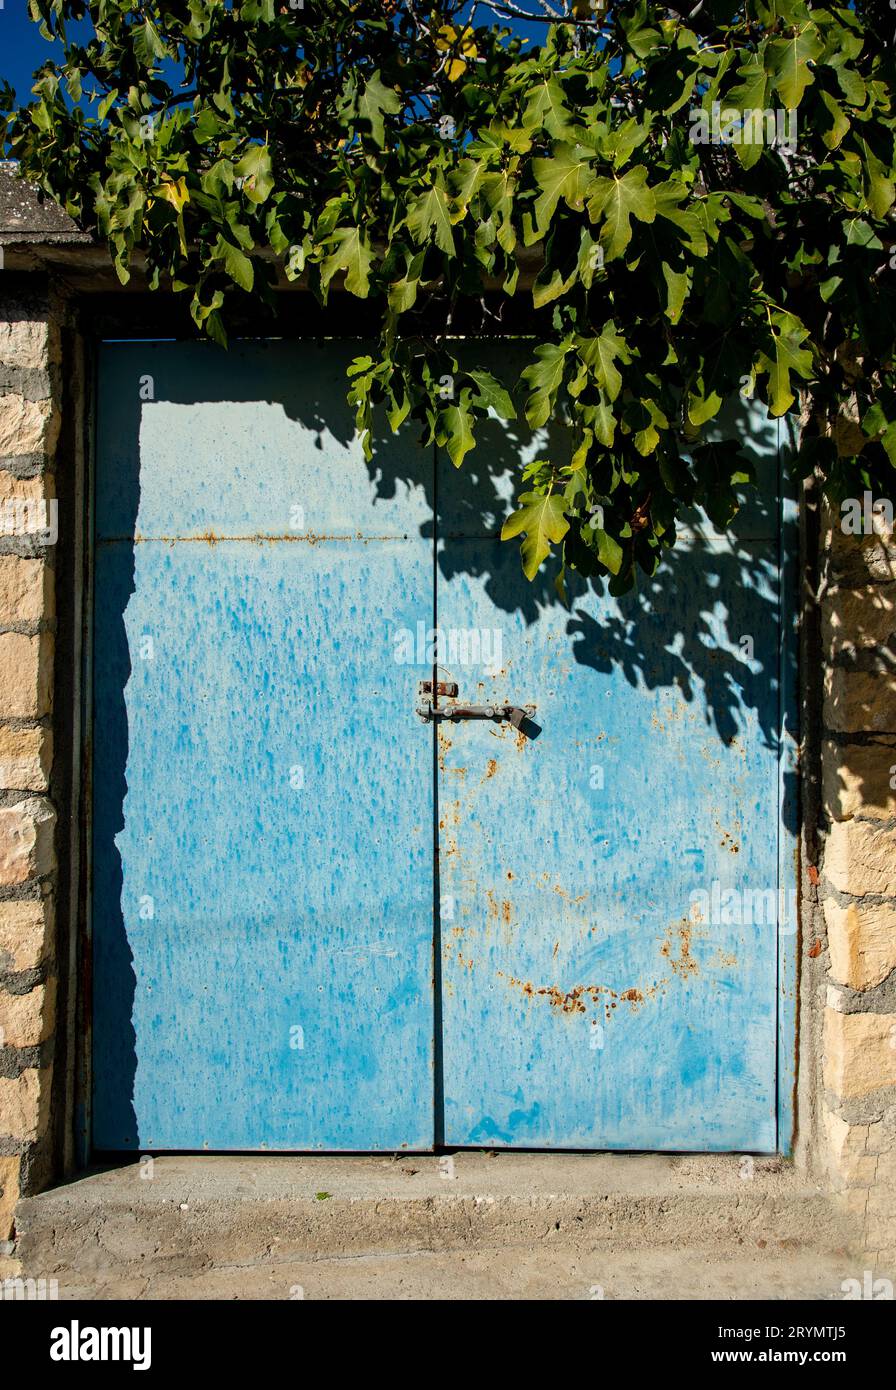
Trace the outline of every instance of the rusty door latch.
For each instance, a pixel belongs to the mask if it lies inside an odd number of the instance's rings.
[[[435,692],[436,696],[455,697],[458,695],[458,685],[454,682],[439,681],[435,685]],[[421,695],[431,695],[433,691],[433,682],[429,680],[420,681],[419,690]]]
[[[508,720],[515,729],[519,730],[524,722],[528,720],[534,712],[534,706],[526,708],[503,704],[475,705],[449,704],[437,706],[429,702],[415,711],[426,722],[441,720],[457,721],[471,719],[493,720],[497,721]]]

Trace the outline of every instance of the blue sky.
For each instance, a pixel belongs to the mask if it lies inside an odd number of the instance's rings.
[[[5,78],[14,87],[19,105],[30,98],[31,76],[34,70],[56,52],[61,54],[61,46],[48,43],[41,35],[38,26],[28,18],[27,0],[0,0],[0,78]]]
[[[15,90],[18,104],[23,104],[30,100],[32,73],[50,57],[61,60],[63,50],[61,44],[48,42],[41,36],[38,25],[28,17],[27,0],[0,0],[0,79],[6,79]],[[522,36],[528,37],[530,44],[536,44],[545,37],[545,25],[514,22],[509,26]],[[494,16],[483,7],[477,17],[477,23],[488,25],[494,21]],[[92,30],[89,23],[70,26],[72,34],[82,28],[86,37]]]

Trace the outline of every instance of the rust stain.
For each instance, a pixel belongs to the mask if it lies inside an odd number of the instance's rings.
[[[171,545],[187,543],[195,543],[213,545],[224,542],[231,543],[273,544],[286,542],[313,545],[329,542],[361,541],[365,543],[384,542],[407,539],[407,536],[391,535],[366,536],[360,532],[343,535],[320,535],[313,533],[298,535],[293,533],[283,534],[262,533],[233,535],[221,535],[210,530],[203,534],[178,536],[167,535],[151,536],[139,533],[134,536],[118,536],[102,538],[101,545],[127,542],[136,544],[161,543]]]
[[[737,958],[735,954],[723,952],[721,948],[717,948],[715,958],[709,963],[711,968],[729,968],[737,965]]]
[[[578,903],[583,901],[587,898],[588,894],[583,894],[573,898],[564,890],[558,885],[554,885],[552,890],[565,900],[572,903]]]
[[[521,729],[517,731],[515,739],[516,748],[521,751],[526,748],[528,741],[524,732]]]
[[[446,763],[446,756],[452,746],[452,740],[439,728],[437,733],[438,753],[438,762],[439,770],[443,773],[447,772]]]
[[[718,819],[715,823],[722,836],[720,843],[721,847],[728,850],[731,854],[738,854],[740,851],[740,846],[737,839],[733,833],[722,825]],[[735,817],[735,821],[739,826],[739,818]]]
[[[446,809],[446,813],[439,823],[440,830],[444,833],[440,836],[439,851],[440,857],[458,854],[458,846],[456,837],[453,833],[449,834],[449,829],[454,832],[460,823],[460,800],[455,800]]]
[[[817,958],[821,954],[822,948],[822,944],[821,940],[817,940],[810,948],[808,952],[809,957],[813,959]]]
[[[565,1014],[587,1014],[586,1000],[596,1007],[603,1005],[607,1021],[611,1016],[610,1010],[615,1009],[617,1000],[629,1003],[634,1011],[645,1002],[645,996],[654,997],[661,982],[656,982],[646,993],[634,987],[620,993],[604,985],[577,985],[566,991],[555,985],[536,987],[529,981],[523,981],[498,970],[499,977],[507,979],[510,985],[521,989],[526,996],[531,998],[542,997],[547,999],[550,1005]]]
[[[487,761],[485,775],[483,780],[487,780],[494,776],[498,767],[497,759],[492,758]]]
[[[666,938],[660,948],[660,953],[668,959],[673,973],[683,978],[697,973],[699,968],[697,962],[691,955],[691,948],[693,924],[689,919],[684,919],[675,926],[678,937],[678,954],[677,958],[673,956],[673,943],[671,936]]]
[[[501,909],[502,920],[507,924],[510,924],[511,920],[511,903],[507,900],[502,900]]]
[[[668,962],[672,973],[656,980],[648,987],[632,987],[619,991],[605,985],[576,985],[566,990],[557,985],[536,986],[530,981],[525,981],[498,971],[499,977],[507,979],[510,985],[520,989],[529,998],[546,998],[550,1006],[567,1015],[587,1014],[589,1002],[595,1009],[602,1010],[606,1020],[610,1021],[620,1004],[628,1004],[634,1013],[649,999],[654,999],[664,993],[675,978],[685,979],[698,972],[698,964],[691,953],[693,925],[687,918],[678,923],[660,947],[660,952]],[[557,956],[559,945],[559,939],[554,943],[553,956]]]

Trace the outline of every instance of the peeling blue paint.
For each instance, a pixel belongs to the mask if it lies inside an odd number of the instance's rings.
[[[496,539],[522,462],[551,446],[497,422],[458,472],[417,446],[412,430],[381,439],[366,465],[344,402],[346,345],[236,344],[227,355],[201,344],[110,344],[101,361],[96,474],[94,672],[94,1146],[99,1149],[387,1150],[448,1145],[773,1151],[778,1144],[779,921],[705,921],[693,896],[776,890],[789,881],[781,817],[793,771],[782,751],[782,604],[776,434],[753,412],[740,421],[764,480],[763,492],[737,519],[738,545],[699,524],[653,580],[622,601],[573,583],[569,610],[559,604],[548,572],[527,585],[514,547]],[[488,720],[426,725],[414,713],[427,667],[397,659],[396,635],[423,626],[500,638],[500,665],[466,662],[450,672],[463,702],[535,705],[533,737]]]

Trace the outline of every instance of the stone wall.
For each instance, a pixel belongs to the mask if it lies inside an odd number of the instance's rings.
[[[892,535],[846,536],[836,516],[829,516],[821,548],[820,646],[801,674],[805,687],[818,689],[822,729],[809,739],[820,763],[822,852],[815,857],[815,807],[812,812],[811,888],[803,923],[798,1163],[824,1178],[854,1215],[865,1248],[885,1272],[896,1264],[896,544]],[[14,1273],[15,1207],[21,1192],[35,1191],[61,1173],[54,1128],[72,1134],[72,1079],[53,1082],[53,1066],[73,1028],[56,1019],[58,971],[56,902],[66,900],[71,884],[55,810],[70,803],[52,763],[71,699],[74,676],[77,656],[62,658],[54,683],[56,523],[52,510],[39,507],[55,498],[55,471],[63,396],[60,317],[38,275],[0,274],[0,971],[0,1275]],[[60,586],[60,652],[77,652],[67,630],[76,625],[77,603],[66,582]],[[84,393],[66,382],[65,413],[81,415]],[[80,506],[71,505],[68,525],[80,525]],[[56,884],[57,851],[62,855],[62,883]],[[77,437],[81,422],[65,420]]]
[[[19,290],[8,291],[6,274],[0,303],[0,1274],[13,1273],[14,1208],[21,1192],[41,1186],[52,1176],[51,1113],[57,972],[54,956],[56,833],[54,807],[48,795],[53,757],[53,672],[55,629],[54,555],[58,521],[55,505],[55,453],[60,421],[60,332],[45,290],[30,277]]]
[[[824,692],[821,752],[824,847],[819,886],[827,948],[827,983],[822,1034],[822,1114],[828,1171],[834,1187],[858,1219],[868,1257],[892,1269],[896,1256],[896,538],[870,509],[870,497],[863,509],[873,520],[869,534],[844,534],[845,513],[827,512],[823,539],[821,619]]]

